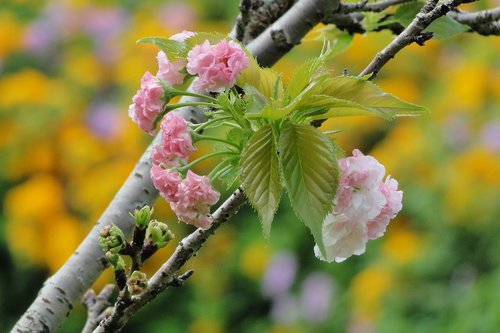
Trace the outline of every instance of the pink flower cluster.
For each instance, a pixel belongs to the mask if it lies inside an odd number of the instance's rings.
[[[164,103],[163,99],[164,91],[157,78],[153,76],[150,72],[146,72],[141,79],[141,88],[137,91],[136,95],[132,97],[133,104],[130,105],[129,110],[129,116],[139,127],[150,135],[154,135],[155,131],[154,124],[162,108]]]
[[[185,162],[191,154],[195,151],[186,121],[181,117],[169,111],[164,117],[160,125],[161,131],[161,146],[157,146],[153,149],[152,160],[154,164],[163,164],[167,167],[178,167],[181,160]]]
[[[151,135],[155,135],[155,123],[160,114],[164,104],[169,101],[165,97],[165,91],[159,79],[171,86],[183,83],[185,75],[181,71],[186,65],[186,61],[181,59],[170,63],[165,53],[160,51],[157,57],[159,69],[155,77],[150,72],[146,72],[141,79],[141,86],[132,99],[133,103],[129,108],[129,117],[144,131]],[[194,32],[184,31],[169,38],[173,40],[182,41],[189,37],[193,36]]]
[[[339,160],[340,176],[338,188],[334,201],[334,208],[332,213],[328,214],[323,223],[322,233],[326,251],[326,256],[322,255],[316,245],[315,254],[321,259],[330,262],[341,262],[353,255],[359,255],[365,252],[367,240],[380,238],[384,233],[391,219],[395,217],[402,207],[402,191],[398,191],[398,182],[388,176],[384,182],[385,168],[374,157],[363,155],[359,150],[355,149],[352,157],[343,158]]]
[[[152,158],[153,165],[151,169],[151,177],[154,185],[159,191],[162,196],[169,202],[172,209],[180,220],[186,223],[205,229],[209,227],[212,221],[209,215],[211,206],[215,204],[219,198],[219,193],[212,188],[210,184],[210,180],[206,177],[200,176],[189,170],[185,179],[182,179],[177,171],[170,169],[178,166],[182,163],[185,163],[195,149],[192,144],[192,141],[187,124],[183,118],[168,112],[161,122],[162,141],[161,145],[157,146],[153,149]]]
[[[165,103],[172,97],[165,90],[164,85],[171,86],[182,84],[186,78],[185,67],[190,75],[198,75],[193,85],[193,89],[197,92],[220,92],[229,87],[233,86],[239,73],[248,66],[249,60],[240,46],[235,42],[223,40],[212,46],[206,39],[203,44],[194,46],[188,54],[187,59],[178,59],[171,62],[162,50],[157,54],[158,66],[156,77],[147,71],[141,79],[141,86],[133,98],[133,103],[129,108],[129,116],[141,129],[151,135],[155,135],[155,126]],[[196,34],[187,30],[169,37],[173,41],[182,42]]]
[[[194,46],[188,54],[186,67],[188,72],[193,75],[199,75],[193,85],[193,89],[198,92],[220,92],[229,87],[232,87],[241,71],[247,67],[249,63],[249,59],[239,45],[235,42],[222,40],[215,45],[211,45],[207,39],[203,44]]]

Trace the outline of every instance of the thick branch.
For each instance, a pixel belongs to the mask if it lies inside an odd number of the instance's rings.
[[[245,202],[245,198],[242,189],[239,188],[221,205],[213,215],[213,222],[210,228],[206,230],[198,229],[186,237],[181,241],[172,255],[152,277],[149,282],[148,291],[141,295],[132,299],[128,306],[120,312],[115,312],[97,327],[94,333],[100,333],[119,332],[133,315],[138,312],[141,308],[157,296],[161,292],[171,285],[177,286],[179,279],[175,275],[180,268],[200,249],[203,244],[210,236],[214,234],[215,230],[225,223],[234,215]]]
[[[114,223],[123,231],[127,237],[131,235],[133,227],[133,221],[128,213],[147,204],[151,205],[157,199],[158,195],[152,184],[149,174],[150,168],[150,155],[152,147],[160,141],[158,136],[141,157],[134,169],[114,198],[85,239],[64,265],[51,277],[47,280],[34,301],[10,332],[21,333],[51,332],[59,326],[73,307],[73,305],[98,277],[106,265],[103,253],[97,241],[100,229],[106,225]],[[261,65],[270,66],[291,49],[317,23],[322,19],[326,7],[338,7],[338,0],[300,0],[285,14],[248,46]],[[198,123],[204,116],[197,110],[186,108],[179,112],[187,119]]]
[[[493,9],[480,11],[471,13],[460,10],[456,10],[447,14],[460,23],[467,25],[471,28],[471,31],[476,32],[482,35],[488,36],[489,35],[500,35],[500,7],[498,7]]]
[[[449,0],[437,6],[437,0],[428,0],[422,9],[404,31],[400,34],[388,45],[381,51],[376,56],[371,62],[359,75],[360,76],[371,74],[370,80],[376,77],[380,69],[401,50],[414,42],[421,44],[432,37],[432,34],[426,34],[422,31],[429,26],[433,21],[442,16],[446,15],[449,11],[465,1],[461,0]]]

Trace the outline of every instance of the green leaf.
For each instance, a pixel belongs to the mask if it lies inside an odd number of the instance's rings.
[[[270,124],[258,130],[250,139],[243,153],[241,161],[241,175],[243,188],[246,195],[252,205],[257,211],[262,224],[264,234],[267,239],[269,236],[272,222],[280,201],[281,189],[278,158],[272,128]]]
[[[288,84],[287,91],[288,96],[292,99],[298,96],[307,86],[310,83],[314,80],[316,75],[320,70],[325,68],[325,59],[321,56],[310,59],[306,61],[297,68],[294,72]]]
[[[415,115],[428,112],[428,109],[418,105],[404,101],[394,96],[384,92],[377,86],[371,82],[350,76],[340,76],[332,79],[328,88],[324,90],[324,94],[339,99],[336,102],[332,100],[333,103],[329,105],[329,109],[324,118],[337,116],[373,114],[388,119],[392,119],[398,116],[406,116]]]
[[[405,27],[406,27],[412,22],[415,17],[420,11],[423,6],[424,2],[410,2],[412,3],[403,4],[398,7],[394,15],[394,18],[388,23],[399,23]]]
[[[381,19],[385,17],[387,15],[386,13],[378,12],[364,12],[364,17],[361,23],[362,26],[365,31],[369,32],[375,30],[380,27],[381,23],[380,24]]]
[[[322,226],[324,218],[331,210],[338,180],[337,165],[334,148],[331,140],[317,129],[309,125],[300,125],[288,123],[283,129],[279,139],[278,146],[280,154],[279,159],[285,186],[296,215],[304,222],[311,232],[322,253],[325,252],[322,235]]]
[[[269,101],[262,93],[252,86],[245,86],[244,89],[245,94],[247,102],[247,113],[259,113],[264,107],[270,103]]]
[[[150,43],[156,46],[162,50],[167,56],[170,61],[173,61],[179,59],[184,59],[186,58],[190,48],[187,47],[186,43],[182,42],[175,41],[168,38],[162,37],[150,37],[146,38],[140,39],[137,41],[140,43]]]
[[[310,83],[294,98],[285,106],[275,105],[278,103],[272,103],[265,105],[263,109],[260,112],[251,114],[247,114],[247,118],[263,118],[271,120],[279,120],[284,118],[300,107],[307,106],[314,102],[315,97],[323,91],[328,85],[328,81],[331,80],[328,75],[323,75],[316,78]]]
[[[449,38],[455,35],[469,30],[469,27],[465,25],[459,23],[453,19],[447,16],[442,16],[434,21],[424,30],[425,32],[429,31],[433,32],[433,37],[440,40],[444,39]]]
[[[196,34],[186,39],[185,42],[189,49],[190,49],[196,45],[202,44],[206,40],[208,40],[211,45],[215,44],[222,40],[227,39],[228,39],[228,36],[220,33],[219,33],[218,33],[196,32]]]

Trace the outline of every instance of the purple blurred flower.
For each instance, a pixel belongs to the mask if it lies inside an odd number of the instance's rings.
[[[42,13],[41,18],[49,22],[54,31],[63,37],[71,35],[79,31],[80,25],[80,14],[63,1],[50,1],[44,9]]]
[[[463,150],[467,145],[470,142],[471,136],[468,120],[465,116],[458,113],[455,113],[446,119],[443,134],[446,141],[454,150]]]
[[[486,148],[493,152],[500,152],[500,121],[492,121],[485,124],[482,128],[479,135],[481,142]]]
[[[274,299],[272,304],[271,313],[271,317],[275,322],[287,324],[291,323],[297,320],[299,311],[298,305],[296,300],[290,295],[285,293]]]
[[[111,8],[89,7],[82,16],[82,29],[93,39],[95,52],[96,56],[104,63],[113,63],[120,52],[120,48],[117,42],[119,33],[127,26],[129,19],[127,12],[119,8]]]
[[[277,297],[286,293],[292,285],[294,281],[297,270],[297,261],[295,256],[290,252],[281,252],[274,255],[269,264],[263,278],[261,288],[263,296],[264,295],[271,298]]]
[[[192,7],[184,3],[178,2],[167,4],[163,6],[159,12],[159,18],[160,22],[166,27],[170,28],[174,30],[183,30],[190,27],[196,20],[195,13],[192,8]]]
[[[87,33],[95,38],[106,38],[116,36],[126,25],[128,21],[127,12],[120,8],[89,7],[82,16],[82,27]]]
[[[31,53],[35,53],[39,55],[47,55],[59,38],[58,34],[53,28],[50,23],[43,19],[38,19],[29,24],[26,28],[23,36],[22,43],[25,49]]]
[[[121,113],[117,106],[109,103],[97,103],[90,106],[87,115],[87,120],[86,118],[87,125],[92,131],[96,135],[104,139],[111,139],[117,136],[124,125],[124,121],[120,115]]]
[[[327,274],[320,272],[316,272],[309,274],[302,284],[300,303],[301,312],[305,319],[309,321],[309,322],[318,323],[325,321],[328,317],[332,308],[331,300],[335,293],[334,285],[332,279]]]

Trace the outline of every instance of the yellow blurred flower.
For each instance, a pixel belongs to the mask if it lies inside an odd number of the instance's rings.
[[[53,221],[54,217],[61,216],[64,212],[63,192],[59,184],[55,178],[44,174],[35,176],[27,181],[13,188],[7,193],[4,205],[7,220],[6,231],[7,240],[9,247],[15,256],[22,259],[19,263],[28,263],[32,262],[40,264],[44,263],[46,258],[44,251],[46,244],[45,245],[44,233]]]
[[[52,217],[49,224],[44,227],[43,232],[38,236],[42,238],[42,246],[39,250],[43,255],[44,262],[49,268],[51,272],[54,272],[61,267],[64,262],[66,261],[76,248],[83,237],[81,230],[79,221],[72,217],[66,214],[61,214]]]
[[[0,106],[9,109],[15,106],[22,105],[39,105],[44,104],[52,98],[49,93],[52,80],[42,73],[34,69],[26,68],[15,73],[4,76],[0,81]]]
[[[268,264],[270,256],[269,250],[265,243],[261,241],[257,241],[247,246],[244,251],[241,257],[240,262],[240,268],[243,274],[250,278],[255,279],[261,278]]]
[[[10,53],[18,49],[20,45],[22,38],[23,29],[21,26],[10,13],[6,12],[0,14],[0,58],[6,56]]]
[[[391,286],[393,279],[389,271],[380,267],[367,267],[353,278],[349,289],[352,299],[355,315],[357,318],[369,320],[375,320],[378,316],[382,306],[382,299]]]
[[[217,318],[207,317],[201,317],[197,319],[189,326],[188,332],[191,333],[197,333],[201,332],[206,333],[222,333],[223,331],[223,327],[222,329],[221,323]]]
[[[108,77],[106,69],[99,63],[97,59],[90,54],[78,49],[66,53],[63,63],[65,73],[72,82],[95,88],[102,84]]]
[[[417,259],[422,251],[422,241],[420,235],[419,235],[404,224],[404,220],[399,222],[397,218],[392,224],[388,233],[384,238],[383,248],[382,249],[384,254],[398,264],[407,264]]]
[[[5,213],[9,221],[22,221],[26,223],[37,223],[42,220],[45,223],[50,223],[50,219],[54,216],[60,214],[64,211],[64,204],[63,191],[57,179],[52,176],[44,174],[34,176],[25,182],[11,189],[7,194],[5,201]]]

